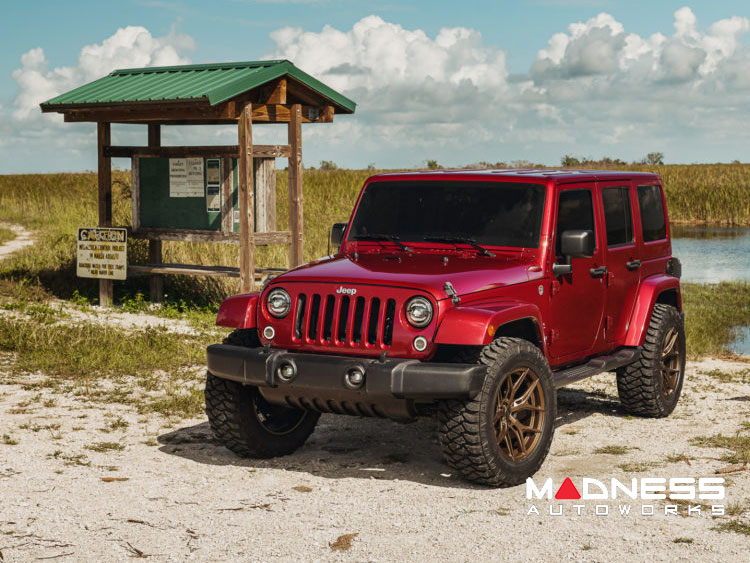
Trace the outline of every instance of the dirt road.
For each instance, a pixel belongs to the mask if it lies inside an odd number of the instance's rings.
[[[679,505],[679,515],[664,514],[664,501],[632,501],[632,514],[621,517],[618,506],[624,501],[552,501],[555,512],[562,504],[564,516],[549,516],[550,500],[526,500],[525,486],[495,490],[470,485],[453,475],[441,460],[433,420],[404,425],[381,420],[325,416],[308,443],[296,454],[272,461],[241,460],[216,443],[204,418],[171,424],[159,415],[142,416],[123,406],[94,406],[75,397],[19,385],[0,385],[0,561],[23,561],[55,557],[61,560],[120,561],[145,554],[151,561],[212,560],[301,561],[433,561],[540,561],[555,558],[586,561],[635,560],[747,560],[750,537],[741,533],[750,523],[750,471],[726,473],[728,516],[712,517],[708,507],[699,515],[685,516],[688,507]],[[750,366],[712,360],[690,365],[683,398],[672,417],[660,420],[630,418],[620,409],[612,376],[602,375],[559,393],[560,415],[551,454],[537,476],[539,485],[550,476],[557,487],[568,476],[578,485],[582,477],[629,482],[630,477],[710,477],[731,463],[721,460],[730,450],[692,446],[691,439],[719,434],[735,436],[750,419]],[[596,503],[610,506],[609,516],[595,516]],[[653,517],[639,514],[644,503],[656,506]],[[532,503],[540,514],[528,514]],[[573,504],[584,504],[579,516]],[[716,531],[723,525],[736,531]]]

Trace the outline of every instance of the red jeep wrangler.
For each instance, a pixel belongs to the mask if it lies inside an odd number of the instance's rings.
[[[230,450],[242,456],[267,457],[286,455],[302,445],[313,430],[321,412],[408,420],[437,412],[441,447],[448,465],[471,481],[494,486],[518,485],[538,470],[549,451],[555,425],[557,388],[599,373],[615,371],[620,399],[630,413],[661,418],[673,412],[682,388],[685,363],[685,342],[679,282],[681,263],[672,257],[668,223],[660,177],[646,173],[558,170],[492,170],[381,174],[367,179],[349,223],[334,225],[330,238],[340,247],[336,254],[296,268],[270,281],[260,293],[230,297],[221,306],[216,324],[237,329],[221,345],[209,346],[205,409],[215,434]]]

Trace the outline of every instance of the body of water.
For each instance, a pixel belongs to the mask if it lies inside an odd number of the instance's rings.
[[[682,282],[713,283],[723,281],[750,280],[750,228],[688,227],[673,226],[671,230],[673,255],[681,260],[683,269]],[[750,356],[750,327],[735,327],[735,339],[728,347],[734,353]]]
[[[750,229],[744,228],[696,227],[684,227],[674,226],[671,230],[673,255],[681,260],[683,268],[682,282],[713,283],[723,281],[750,280]]]

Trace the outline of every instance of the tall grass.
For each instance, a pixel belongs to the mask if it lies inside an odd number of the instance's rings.
[[[76,289],[82,294],[94,298],[97,292],[96,282],[75,277],[75,238],[78,227],[97,224],[97,179],[95,173],[59,174],[0,175],[0,221],[18,223],[36,231],[38,242],[33,246],[4,261],[0,267],[0,277],[15,280],[31,280],[56,295],[68,299]],[[631,170],[658,172],[663,178],[671,219],[675,222],[750,225],[750,165],[740,164],[712,165],[626,166]],[[340,169],[336,170],[305,170],[303,177],[304,206],[305,260],[313,260],[326,254],[328,231],[333,223],[348,219],[362,184],[373,171]],[[164,276],[167,300],[180,298],[195,304],[215,306],[225,295],[238,291],[237,282],[233,279],[180,276]],[[224,244],[164,242],[164,258],[166,262],[213,265],[237,265],[238,246]],[[113,171],[113,224],[131,225],[130,174],[126,171]],[[288,249],[284,244],[258,248],[256,262],[259,266],[288,267]],[[288,177],[284,170],[277,173],[277,229],[288,229]],[[123,283],[115,284],[116,300],[148,291],[148,278],[132,278]],[[145,263],[147,258],[147,242],[139,240],[130,240],[128,260],[132,263]]]
[[[750,164],[726,164],[663,165],[659,166],[639,165],[629,165],[616,168],[628,170],[657,173],[662,177],[671,221],[676,223],[713,224],[732,226],[750,225]]]

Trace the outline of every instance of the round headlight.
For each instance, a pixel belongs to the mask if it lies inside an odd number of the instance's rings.
[[[267,307],[270,314],[277,318],[283,318],[289,313],[291,306],[291,299],[287,291],[280,288],[275,288],[267,295]]]
[[[433,308],[431,303],[427,298],[420,296],[415,296],[408,300],[406,306],[406,318],[411,325],[417,328],[424,328],[431,322],[433,315]]]

